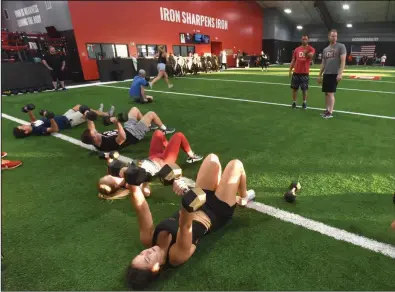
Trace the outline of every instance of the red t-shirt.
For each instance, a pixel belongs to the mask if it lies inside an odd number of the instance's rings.
[[[300,46],[294,50],[293,58],[295,59],[294,69],[294,73],[301,74],[309,74],[310,64],[311,59],[306,56],[305,53],[306,49],[308,53],[312,53],[315,54],[315,49],[309,45],[305,47],[301,46]]]

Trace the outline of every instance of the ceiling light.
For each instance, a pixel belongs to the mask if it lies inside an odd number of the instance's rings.
[[[348,10],[349,9],[349,5],[348,4],[344,4],[343,7],[344,10]]]
[[[350,28],[352,27],[352,24],[347,24],[347,27]]]
[[[293,11],[292,10],[287,8],[288,9],[284,9],[284,12],[288,14],[289,14]]]
[[[300,25],[299,24],[296,28],[299,30],[303,29],[304,28]]]

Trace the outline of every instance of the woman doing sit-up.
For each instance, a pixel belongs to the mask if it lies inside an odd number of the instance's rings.
[[[206,195],[205,203],[193,211],[187,209],[184,203],[186,198],[190,193],[185,194],[185,183],[181,180],[174,180],[173,189],[177,195],[183,196],[182,207],[172,216],[165,219],[155,227],[149,207],[141,188],[130,185],[126,185],[131,193],[131,201],[137,214],[139,226],[141,243],[147,248],[133,258],[128,268],[127,275],[127,282],[130,288],[141,290],[145,288],[158,276],[160,271],[165,268],[178,266],[189,260],[195,251],[200,239],[205,235],[224,226],[233,215],[236,204],[245,205],[255,197],[253,190],[247,192],[247,178],[242,162],[238,160],[233,160],[228,163],[223,173],[219,159],[215,154],[210,154],[204,160],[199,170],[196,181],[196,187],[202,189]]]

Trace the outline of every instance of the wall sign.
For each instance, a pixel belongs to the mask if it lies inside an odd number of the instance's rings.
[[[365,38],[363,37],[361,38],[352,38],[352,41],[360,42],[363,41],[377,41],[380,39],[376,37],[369,37]]]
[[[160,16],[162,21],[181,23],[213,28],[224,30],[228,30],[228,21],[208,16],[191,13],[177,10],[160,7]]]
[[[39,13],[39,10],[37,4],[29,6],[14,11],[16,18],[25,17],[23,16],[28,16],[30,17],[20,18],[22,19],[17,19],[17,23],[18,27],[21,27],[31,25],[38,23],[41,23],[41,18],[40,14],[29,16],[30,15],[34,14]]]

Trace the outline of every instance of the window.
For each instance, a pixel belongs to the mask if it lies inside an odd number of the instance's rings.
[[[7,9],[2,10],[4,11],[4,15],[6,20],[9,20],[10,19],[8,13]]]
[[[87,48],[88,56],[91,59],[98,59],[96,58],[105,59],[110,59],[116,57],[125,58],[129,58],[128,47],[126,44],[87,44]]]
[[[195,46],[180,46],[177,45],[173,46],[173,52],[175,56],[180,56],[187,57],[191,51],[192,54],[196,53],[195,52]]]
[[[137,49],[138,57],[143,58],[147,57],[148,58],[154,58],[155,56],[158,51],[158,46],[162,46],[165,52],[167,52],[167,46],[165,45],[136,45]]]
[[[51,1],[45,1],[45,5],[47,10],[52,9],[52,5]]]

